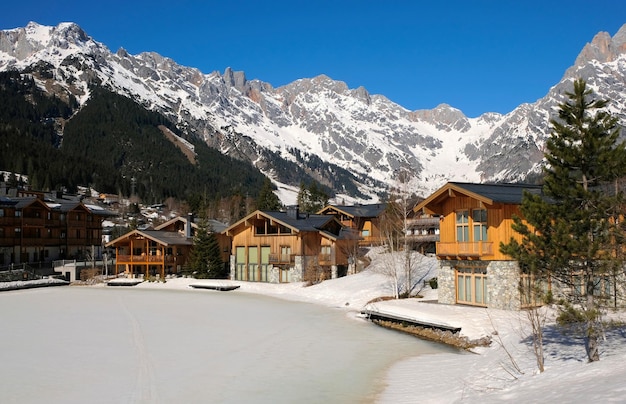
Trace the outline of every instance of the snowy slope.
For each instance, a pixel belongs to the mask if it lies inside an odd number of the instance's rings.
[[[486,113],[476,118],[468,118],[459,110],[444,104],[432,110],[410,111],[380,95],[370,95],[365,88],[349,89],[346,84],[323,75],[299,80],[278,88],[258,80],[247,80],[244,73],[230,70],[206,74],[194,68],[182,66],[154,52],[131,55],[122,48],[114,53],[90,37],[77,24],[65,23],[50,28],[30,22],[26,27],[0,32],[0,70],[15,69],[33,73],[49,92],[71,91],[83,104],[88,98],[87,82],[98,81],[117,92],[129,96],[149,109],[158,110],[176,122],[183,136],[200,138],[224,153],[252,162],[286,189],[297,187],[300,179],[289,176],[280,160],[297,164],[310,176],[342,193],[361,199],[378,199],[381,193],[396,185],[399,170],[408,169],[412,176],[411,188],[425,196],[449,180],[478,182],[523,180],[529,172],[538,171],[542,158],[543,143],[550,130],[549,122],[575,77],[584,77],[601,96],[612,101],[611,108],[626,122],[623,111],[626,104],[626,25],[613,38],[601,32],[586,46],[560,82],[550,89],[545,97],[532,104],[523,104],[508,114]],[[346,180],[357,185],[358,192],[346,187]]]

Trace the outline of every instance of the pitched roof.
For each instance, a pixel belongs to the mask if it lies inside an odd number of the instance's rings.
[[[140,235],[166,246],[175,245],[192,245],[194,241],[174,232],[155,230],[133,230],[113,240],[106,244],[107,247],[117,244],[120,241],[128,238],[134,235]]]
[[[384,203],[376,203],[378,204],[356,205],[328,205],[317,213],[320,213],[333,209],[340,212],[352,217],[360,217],[369,218],[378,217],[385,210],[386,206]]]
[[[521,204],[524,192],[525,191],[537,194],[542,194],[542,186],[530,184],[484,184],[449,182],[423,201],[415,206],[414,211],[419,211],[427,207],[438,204],[444,200],[457,194],[466,195],[482,202],[487,205],[492,205],[496,203],[511,204]]]
[[[336,219],[331,215],[323,215],[299,213],[297,219],[286,212],[270,211],[265,211],[257,210],[223,230],[223,233],[229,232],[233,229],[245,223],[255,216],[262,216],[268,219],[272,220],[297,232],[317,232],[324,229],[325,226]]]
[[[178,222],[184,223],[186,226],[187,222],[187,217],[177,216],[155,227],[155,230],[160,230],[167,227],[172,224]],[[224,231],[228,226],[220,221],[213,219],[206,220],[211,227],[214,233],[220,233]],[[192,223],[192,227],[196,229],[198,228],[197,219],[196,217]]]

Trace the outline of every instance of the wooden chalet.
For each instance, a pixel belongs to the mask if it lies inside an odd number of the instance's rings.
[[[115,275],[124,272],[129,276],[158,277],[164,278],[169,275],[179,274],[187,263],[193,246],[193,237],[198,227],[190,214],[187,218],[177,217],[158,226],[153,230],[134,230],[106,244],[106,246],[115,248],[116,262]],[[221,246],[228,248],[229,242],[218,232],[227,226],[217,221],[210,221],[211,225],[216,233]],[[228,261],[228,250],[223,253],[224,262]]]
[[[102,252],[102,222],[107,217],[112,216],[111,212],[94,205],[85,204],[78,200],[57,199],[53,200],[45,199],[43,192],[33,196],[20,197],[0,196],[0,267],[12,264],[22,264],[48,262],[61,259],[80,259],[89,256],[100,257]]]
[[[344,231],[340,222],[330,215],[316,215],[300,213],[296,207],[291,207],[286,212],[256,211],[230,226],[223,232],[232,239],[230,266],[230,279],[239,280],[276,283],[283,282],[297,282],[330,278],[344,275],[347,270],[347,255],[344,247],[349,238],[348,232]]]
[[[380,245],[382,242],[380,224],[380,218],[386,208],[385,203],[376,203],[378,204],[356,205],[329,205],[320,210],[317,214],[324,215],[333,215],[344,226],[358,232],[360,237],[359,244],[365,246]]]
[[[449,182],[415,207],[413,211],[439,216],[439,241],[436,245],[436,253],[440,266],[438,279],[439,299],[440,303],[473,305],[503,309],[517,309],[527,304],[519,292],[519,283],[522,276],[517,262],[499,251],[500,242],[508,243],[512,236],[521,242],[521,236],[512,229],[513,215],[522,216],[520,209],[523,192],[541,193],[541,187],[527,184],[478,184]]]

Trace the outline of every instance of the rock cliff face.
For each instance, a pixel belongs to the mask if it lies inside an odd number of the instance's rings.
[[[147,108],[160,111],[176,123],[183,136],[200,138],[224,153],[252,162],[278,183],[297,186],[303,176],[314,178],[334,189],[338,194],[359,199],[377,199],[396,184],[399,169],[411,172],[411,187],[424,196],[448,181],[519,181],[540,168],[544,142],[550,131],[549,121],[575,78],[583,77],[600,97],[610,99],[610,109],[626,123],[626,25],[613,37],[606,33],[598,33],[582,50],[575,63],[544,97],[533,104],[524,104],[507,114],[486,113],[477,118],[468,118],[459,110],[444,104],[432,110],[410,111],[380,95],[371,95],[365,88],[349,89],[346,84],[323,75],[299,80],[278,88],[258,80],[248,80],[243,72],[232,71],[205,73],[151,52],[131,55],[122,48],[114,53],[87,35],[78,25],[68,23],[50,28],[31,23],[24,28],[0,32],[0,70],[14,69],[33,74],[42,86],[55,93],[72,92],[83,103],[89,99],[88,83],[97,82],[133,99]]]

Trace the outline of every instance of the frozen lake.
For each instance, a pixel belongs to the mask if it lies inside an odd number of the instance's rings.
[[[287,301],[259,295],[201,290],[153,290],[125,288],[56,287],[0,293],[0,402],[5,403],[343,403],[371,402],[383,388],[386,371],[395,362],[405,357],[452,351],[447,347],[377,327],[370,323],[346,317],[346,312],[306,303]]]

